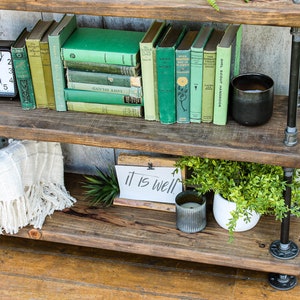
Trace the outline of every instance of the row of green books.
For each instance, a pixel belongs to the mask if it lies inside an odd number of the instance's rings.
[[[78,28],[75,16],[65,15],[60,22],[40,20],[30,33],[25,29],[11,49],[19,54],[13,57],[22,106],[24,109],[41,108],[52,108],[58,111],[75,110],[91,112],[107,113],[137,116],[141,117],[144,111],[146,120],[155,120],[165,124],[197,122],[211,122],[221,125],[226,124],[227,118],[230,78],[238,74],[241,39],[241,25],[229,25],[223,32],[210,26],[203,27],[198,31],[188,31],[185,27],[181,28],[158,21],[154,21],[146,33],[142,32],[93,28]],[[24,62],[20,63],[20,57],[28,55],[27,68],[31,69],[25,73]],[[28,81],[24,85],[26,74]]]
[[[155,21],[149,29],[140,45],[144,96],[145,114],[145,119],[159,121],[165,124],[199,122],[212,122],[219,125],[225,125],[227,121],[230,78],[239,74],[240,51],[242,32],[242,26],[230,24],[224,31],[215,29],[210,26],[203,27],[198,31],[188,31],[185,27],[181,28]]]

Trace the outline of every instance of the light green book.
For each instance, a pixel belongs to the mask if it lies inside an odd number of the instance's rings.
[[[55,105],[57,111],[66,111],[67,108],[64,97],[64,89],[66,86],[65,76],[65,72],[61,55],[60,51],[62,46],[66,40],[75,29],[77,26],[76,20],[76,16],[68,15],[64,15],[55,29],[48,37],[49,47],[51,62],[52,76],[54,91]]]
[[[203,54],[204,48],[213,30],[213,26],[205,26],[207,27],[202,27],[191,48],[191,58],[190,93],[190,122],[201,123],[202,105],[202,89],[203,67]]]
[[[214,102],[214,110],[213,123],[217,125],[226,125],[227,121],[228,109],[228,102],[230,82],[231,78],[239,73],[240,51],[241,45],[242,25],[234,25],[232,24],[227,27],[224,35],[222,39],[217,47],[216,62],[215,89]]]
[[[101,104],[97,103],[75,102],[69,102],[68,100],[67,105],[67,109],[71,111],[85,112],[92,113],[96,113],[110,115],[115,115],[133,117],[143,117],[143,107],[141,106],[131,106],[119,105]]]
[[[83,90],[110,93],[120,94],[127,95],[134,97],[140,98],[143,96],[142,93],[142,88],[140,87],[127,87],[119,86],[105,85],[88,83],[76,82],[68,82],[68,88],[71,89]]]
[[[142,73],[143,87],[144,107],[144,111],[145,119],[151,121],[156,120],[158,122],[159,118],[157,98],[157,90],[155,87],[156,84],[155,59],[156,44],[162,32],[165,27],[165,22],[154,21],[146,33],[140,44],[141,69]]]
[[[202,122],[206,122],[208,123],[213,121],[214,105],[215,76],[216,60],[216,53],[217,47],[225,31],[217,30],[215,29],[212,33],[204,49],[203,64],[203,73],[202,96]]]
[[[62,56],[64,60],[101,63],[116,64],[130,66],[136,66],[140,61],[140,51],[139,44],[144,36],[144,32],[112,29],[94,28],[77,28],[70,36],[62,47]]]

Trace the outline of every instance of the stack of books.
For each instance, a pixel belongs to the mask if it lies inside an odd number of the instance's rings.
[[[61,47],[61,54],[66,72],[66,87],[64,90],[64,94],[67,110],[137,117],[143,117],[143,98],[142,79],[140,71],[140,51],[139,44],[145,33],[141,32],[98,28],[76,28],[75,30]]]

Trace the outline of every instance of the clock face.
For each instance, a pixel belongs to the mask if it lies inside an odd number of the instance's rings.
[[[17,92],[17,89],[14,75],[13,64],[11,54],[9,50],[2,50],[0,48],[0,97],[12,97],[16,96]]]

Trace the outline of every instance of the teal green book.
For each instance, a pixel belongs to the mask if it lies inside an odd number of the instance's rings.
[[[26,47],[25,41],[28,35],[29,35],[29,31],[25,28],[18,37],[15,42],[11,47],[12,59],[14,67],[18,90],[22,109],[27,110],[35,109],[36,107],[34,92],[31,75],[27,52]]]
[[[230,81],[232,77],[236,75],[239,71],[239,60],[241,44],[242,26],[238,25],[230,24],[226,29],[225,33],[222,39],[217,47],[216,60],[215,90],[214,101],[214,110],[213,123],[217,125],[226,125],[227,121],[228,109],[228,104]]]
[[[175,51],[178,45],[181,41],[186,31],[185,27],[181,28],[170,26],[166,32],[164,36],[157,46],[156,51],[156,58],[157,80],[158,101],[159,115],[161,124],[171,124],[176,123],[176,95],[175,84],[176,70]]]
[[[175,53],[176,53],[176,101],[177,119],[177,123],[190,123],[190,77],[191,55],[191,47],[199,31],[188,31],[185,35],[181,42],[178,46]]]
[[[105,104],[97,103],[77,102],[73,102],[67,101],[67,109],[71,111],[94,113],[109,115],[114,115],[130,117],[139,117],[139,118],[143,117],[143,106],[139,106],[117,105]]]
[[[67,82],[78,82],[94,84],[99,84],[116,86],[133,87],[142,87],[142,80],[141,76],[134,76],[114,74],[105,73],[97,72],[81,71],[73,69],[67,69],[66,74]]]
[[[67,109],[64,97],[64,88],[66,87],[65,72],[63,61],[61,57],[61,48],[64,43],[70,35],[77,27],[76,16],[68,15],[64,15],[55,29],[48,37],[49,49],[51,62],[52,76],[54,92],[55,105],[57,111],[66,111]]]
[[[156,45],[165,27],[166,23],[159,21],[153,21],[153,22],[146,33],[143,39],[140,43],[140,50],[141,64],[143,84],[144,109],[145,119],[151,121],[158,121],[159,119],[157,97],[157,90],[154,86],[158,83],[156,82],[155,61],[155,57]]]
[[[66,88],[65,91],[65,101],[78,102],[98,103],[105,104],[114,104],[134,106],[137,105],[143,105],[143,100],[142,98],[134,97],[127,95],[118,94],[101,92],[90,91],[70,89]]]
[[[73,61],[64,61],[64,66],[65,68],[74,69],[82,71],[98,72],[103,73],[115,74],[133,76],[140,76],[141,74],[141,64],[139,63],[135,66],[126,66],[114,64],[98,63],[85,62]]]
[[[112,29],[94,28],[77,28],[66,41],[61,50],[63,59],[71,61],[82,61],[100,63],[116,64],[130,66],[136,66],[140,61],[140,51],[139,44],[144,36],[145,32]]]
[[[221,40],[224,33],[224,31],[215,29],[212,33],[204,49],[203,62],[203,73],[202,96],[202,122],[209,123],[213,121],[214,107],[214,101],[215,81],[216,59],[216,54],[217,46]]]
[[[202,89],[203,67],[203,54],[204,48],[213,30],[213,26],[206,26],[201,28],[199,33],[194,42],[191,48],[191,62],[190,95],[190,121],[194,123],[201,123],[202,105]]]

